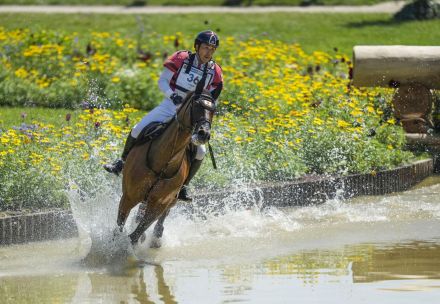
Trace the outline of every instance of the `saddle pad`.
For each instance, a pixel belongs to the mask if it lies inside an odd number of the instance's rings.
[[[139,136],[138,136],[135,145],[140,145],[145,143],[159,136],[163,133],[170,123],[171,122],[153,122],[144,127],[144,128],[141,132]]]

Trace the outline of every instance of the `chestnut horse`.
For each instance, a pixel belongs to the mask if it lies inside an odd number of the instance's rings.
[[[189,149],[190,143],[197,145],[205,144],[209,140],[211,125],[215,108],[215,103],[209,92],[196,89],[196,92],[189,93],[181,105],[173,119],[162,134],[158,137],[143,144],[133,147],[126,160],[123,171],[122,189],[123,193],[119,205],[117,224],[121,232],[130,211],[137,203],[142,203],[142,213],[138,211],[138,225],[129,236],[132,244],[136,244],[142,235],[154,221],[158,220],[154,232],[155,238],[161,238],[163,230],[163,222],[171,207],[176,203],[178,194],[189,173],[190,165],[190,157]]]

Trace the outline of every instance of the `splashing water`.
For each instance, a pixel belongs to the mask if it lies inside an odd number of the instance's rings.
[[[358,242],[364,237],[367,241],[372,238],[382,241],[388,238],[415,238],[419,235],[433,234],[431,223],[440,217],[440,206],[439,202],[440,184],[433,185],[399,194],[376,197],[361,197],[345,201],[337,199],[330,200],[323,204],[305,207],[261,207],[270,206],[270,202],[264,202],[260,191],[240,185],[225,198],[220,200],[211,199],[207,196],[197,199],[192,203],[179,203],[170,213],[164,224],[165,228],[160,251],[148,247],[153,226],[147,230],[147,241],[139,245],[135,251],[137,258],[148,260],[155,260],[161,251],[160,258],[215,258],[242,255],[248,257],[251,251],[255,256],[266,253],[274,248],[280,251],[289,250],[297,246],[332,245],[340,238],[342,242]],[[74,216],[80,231],[81,246],[90,247],[92,252],[104,263],[109,263],[116,257],[121,258],[121,247],[125,250],[124,257],[131,257],[133,252],[127,251],[128,245],[127,234],[135,228],[134,218],[137,207],[130,214],[123,234],[119,235],[115,241],[113,232],[116,226],[116,217],[121,191],[119,178],[112,178],[101,185],[99,190],[90,196],[78,190],[70,190],[69,196]]]

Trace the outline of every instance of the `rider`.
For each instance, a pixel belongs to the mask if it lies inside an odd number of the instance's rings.
[[[183,100],[188,92],[194,91],[197,83],[202,77],[205,66],[207,64],[207,75],[205,83],[205,88],[209,90],[214,100],[220,95],[223,85],[222,69],[211,59],[219,44],[219,38],[217,34],[212,31],[208,30],[199,33],[196,37],[194,43],[195,54],[186,50],[178,51],[169,57],[164,63],[164,69],[161,74],[158,83],[160,90],[164,93],[165,97],[161,104],[145,115],[141,121],[133,127],[127,139],[120,159],[111,164],[104,165],[104,169],[117,175],[122,171],[127,156],[132,147],[134,146],[136,139],[144,128],[152,122],[166,122],[171,120],[175,116],[177,107]],[[196,154],[192,159],[189,174],[178,196],[179,199],[188,201],[192,200],[187,191],[187,186],[200,167],[206,153],[206,149],[205,145],[199,145]]]

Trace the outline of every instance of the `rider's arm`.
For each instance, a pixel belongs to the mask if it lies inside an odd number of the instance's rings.
[[[164,94],[167,98],[171,98],[169,97],[175,92],[171,89],[170,84],[171,80],[174,74],[174,72],[173,72],[167,68],[164,68],[159,78],[158,83],[159,88]]]
[[[220,84],[217,84],[216,88],[210,92],[211,94],[211,95],[216,102],[221,92],[223,87],[223,83],[218,83]]]
[[[216,102],[223,88],[223,78],[222,71],[220,66],[216,64],[215,67],[215,73],[213,81],[209,88],[211,95],[215,101]]]

